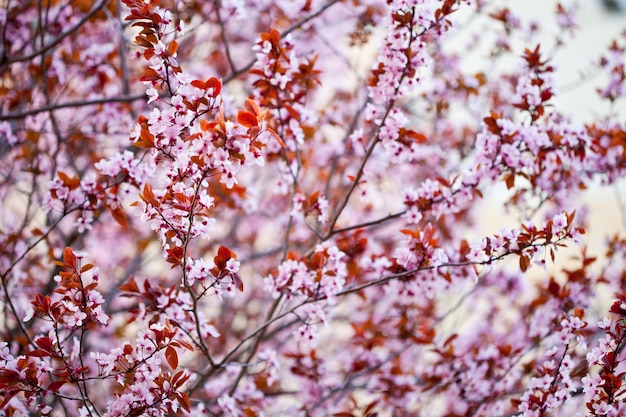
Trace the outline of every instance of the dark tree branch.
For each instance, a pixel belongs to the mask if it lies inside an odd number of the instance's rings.
[[[96,105],[119,102],[118,103],[138,101],[139,100],[145,100],[146,98],[145,94],[139,94],[137,95],[110,97],[89,100],[63,103],[53,104],[48,105],[33,109],[27,110],[17,113],[10,113],[2,115],[0,113],[0,121],[21,119],[25,117],[41,113],[64,108],[82,107]]]
[[[55,47],[67,37],[74,33],[98,12],[103,8],[107,1],[108,0],[101,0],[95,4],[91,10],[87,14],[83,16],[77,24],[56,38],[51,42],[40,49],[27,55],[16,57],[8,57],[3,64],[10,64],[18,62],[22,62],[31,60],[36,57],[44,54]]]

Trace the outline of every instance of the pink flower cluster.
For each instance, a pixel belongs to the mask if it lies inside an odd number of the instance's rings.
[[[276,299],[282,293],[289,299],[293,298],[314,299],[332,299],[344,286],[346,274],[346,267],[343,260],[344,254],[335,246],[325,244],[315,247],[312,261],[308,262],[291,259],[286,260],[278,266],[277,272],[265,278],[266,287]]]

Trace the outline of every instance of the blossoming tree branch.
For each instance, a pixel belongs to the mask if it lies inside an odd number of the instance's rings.
[[[626,414],[626,238],[618,220],[605,248],[587,248],[585,208],[577,197],[588,186],[612,186],[626,171],[626,126],[615,109],[625,104],[624,37],[598,45],[588,82],[606,110],[579,121],[561,110],[557,101],[562,83],[554,58],[573,40],[585,18],[576,16],[576,1],[551,2],[554,13],[539,24],[518,14],[514,3],[480,0],[120,0],[0,1],[0,414],[8,416],[495,416],[616,416]],[[480,229],[494,195],[504,196],[510,221],[497,234]]]

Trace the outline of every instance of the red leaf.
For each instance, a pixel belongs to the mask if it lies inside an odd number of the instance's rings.
[[[73,190],[79,187],[80,185],[80,180],[76,176],[70,178],[68,175],[61,171],[58,171],[57,174],[59,178],[63,183],[66,186],[71,190]]]
[[[205,83],[200,80],[192,80],[190,84],[194,87],[198,88],[199,89],[204,89],[205,87]]]
[[[253,114],[249,112],[245,111],[239,111],[237,117],[237,122],[246,128],[250,128],[253,127],[258,126],[258,122],[256,116]]]
[[[200,126],[201,130],[206,132],[207,131],[212,127],[212,124],[209,122],[203,119],[201,120],[200,121]]]
[[[272,28],[269,33],[269,37],[272,44],[278,46],[280,42],[281,36],[279,31],[273,28]]]
[[[190,377],[191,375],[186,373],[185,371],[180,371],[174,375],[171,380],[171,383],[173,387],[177,389],[183,385]]]
[[[259,107],[255,101],[251,99],[247,99],[244,104],[244,107],[245,111],[249,112],[257,116],[261,114],[261,111]]]
[[[42,349],[47,352],[52,352],[53,347],[52,340],[48,337],[41,337],[35,340],[35,344]]]
[[[244,286],[243,282],[240,277],[237,273],[232,273],[231,276],[233,282],[239,291],[242,292],[244,291]]]
[[[127,226],[127,220],[125,212],[120,208],[119,207],[114,209],[110,209],[111,214],[114,219],[121,227],[126,228]]]
[[[273,129],[269,128],[267,128],[266,131],[273,135],[276,139],[282,148],[286,148],[286,145],[279,136]]]
[[[566,214],[568,223],[567,229],[570,230],[573,223],[574,217],[575,219],[576,210],[575,210],[568,214]]]
[[[140,148],[149,149],[154,147],[154,137],[149,131],[147,128],[142,128],[140,136],[134,143],[133,141],[133,146]]]
[[[376,406],[378,402],[377,400],[372,402],[364,409],[363,413],[365,414],[368,414],[372,412],[375,406]]]
[[[519,261],[519,265],[522,272],[526,272],[530,264],[530,259],[525,256],[521,255]]]
[[[291,106],[287,104],[283,104],[284,108],[287,110],[291,117],[292,117],[296,120],[299,121],[301,120],[301,116],[299,112],[294,108]]]
[[[461,255],[461,260],[465,260],[467,256],[470,252],[471,250],[470,246],[467,240],[463,239],[460,244],[459,253],[460,257]]]
[[[177,383],[179,379],[185,375],[185,373],[184,371],[180,371],[174,375],[171,380],[171,383],[173,387],[177,387],[178,385]]]
[[[178,48],[178,44],[174,39],[168,46],[168,52],[170,56],[174,56],[172,55],[176,54]]]
[[[487,117],[483,119],[483,120],[487,127],[490,132],[499,135],[501,131],[498,125],[497,126],[497,121],[500,117],[501,116],[497,113],[491,110],[490,115],[490,117]]]
[[[135,38],[135,42],[140,46],[147,47],[145,48],[150,48],[152,45],[147,39],[141,36],[136,36]],[[135,23],[134,26],[136,25]]]
[[[413,139],[415,142],[420,143],[425,143],[427,142],[427,138],[424,134],[416,132],[412,130],[408,130],[405,132],[407,137]]]
[[[28,356],[39,357],[50,357],[51,355],[51,353],[41,349],[37,349],[30,352],[28,352]]]
[[[190,412],[191,403],[187,394],[183,392],[177,392],[177,394],[180,406],[188,413]]]
[[[232,258],[234,256],[233,255],[232,251],[228,248],[222,245],[219,246],[217,256],[218,258],[226,261]]]
[[[135,293],[140,293],[139,289],[135,280],[133,276],[127,282],[118,287],[119,291]]]
[[[47,390],[48,388],[48,391],[56,392],[68,381],[62,380],[58,380],[60,381],[54,381],[49,384]]]
[[[553,279],[551,279],[549,284],[548,287],[549,292],[554,296],[557,297],[559,296],[560,289],[560,285]]]
[[[160,74],[154,70],[150,68],[149,68],[147,69],[146,70],[145,75],[140,78],[140,81],[144,82],[157,81],[162,79],[160,78],[162,78]]]
[[[154,195],[150,184],[146,183],[144,186],[143,191],[142,198],[145,202],[149,203],[154,207],[159,207],[159,204]]]
[[[73,251],[70,247],[66,247],[63,252],[63,258],[65,265],[75,270],[77,265],[76,261],[76,257],[73,252]]]
[[[125,355],[128,355],[132,354],[133,351],[133,347],[129,344],[125,344],[123,350],[123,351]]]
[[[193,346],[189,343],[182,340],[177,340],[177,342],[178,346],[182,347],[190,351],[194,351],[194,350]]]
[[[173,347],[169,346],[166,348],[165,355],[166,359],[169,365],[172,369],[176,369],[178,366],[178,358],[176,350]]]
[[[174,247],[170,249],[166,249],[166,253],[168,254],[166,261],[173,264],[173,266],[172,267],[180,265],[182,265],[182,261],[184,254],[184,249],[179,246],[174,246]]]
[[[221,82],[216,78],[214,77],[210,77],[205,83],[205,89],[213,89],[213,91],[211,95],[212,97],[216,97],[220,94],[222,86]]]
[[[514,187],[515,183],[515,175],[510,173],[505,176],[505,182],[508,190]]]

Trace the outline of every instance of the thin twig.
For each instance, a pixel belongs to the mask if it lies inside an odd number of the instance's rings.
[[[9,113],[4,115],[0,114],[0,121],[21,119],[25,117],[45,112],[66,108],[70,108],[90,106],[111,103],[120,103],[131,102],[141,100],[145,100],[146,98],[145,94],[139,94],[137,95],[111,97],[107,97],[89,100],[52,104],[33,109],[27,110],[17,113]]]
[[[1,64],[8,65],[18,62],[22,62],[31,60],[36,57],[43,54],[57,46],[63,40],[74,33],[92,17],[103,8],[107,1],[108,0],[101,0],[97,3],[96,3],[90,11],[80,19],[78,23],[67,31],[63,33],[48,44],[42,47],[42,48],[27,55],[16,57],[10,57],[4,62]]]
[[[340,233],[353,230],[358,229],[366,228],[380,225],[390,220],[396,219],[396,218],[400,217],[406,213],[406,209],[402,211],[388,214],[387,216],[377,219],[348,226],[341,228],[335,229],[330,236]],[[328,237],[325,238],[328,239]]]
[[[226,56],[230,66],[232,73],[234,74],[238,72],[234,63],[230,49],[230,48],[226,34],[225,24],[221,16],[220,11],[221,3],[220,5],[220,0],[214,0],[214,7],[217,18],[218,24],[220,28],[220,37],[225,50]]]
[[[331,0],[322,6],[314,13],[306,17],[302,20],[292,26],[281,33],[281,37],[284,37],[291,33],[300,28],[305,24],[317,17],[333,5],[341,1],[342,0]],[[232,73],[222,81],[224,85],[236,78],[240,75],[245,73],[249,71],[257,61],[256,57],[251,59],[248,63],[236,71]]]

